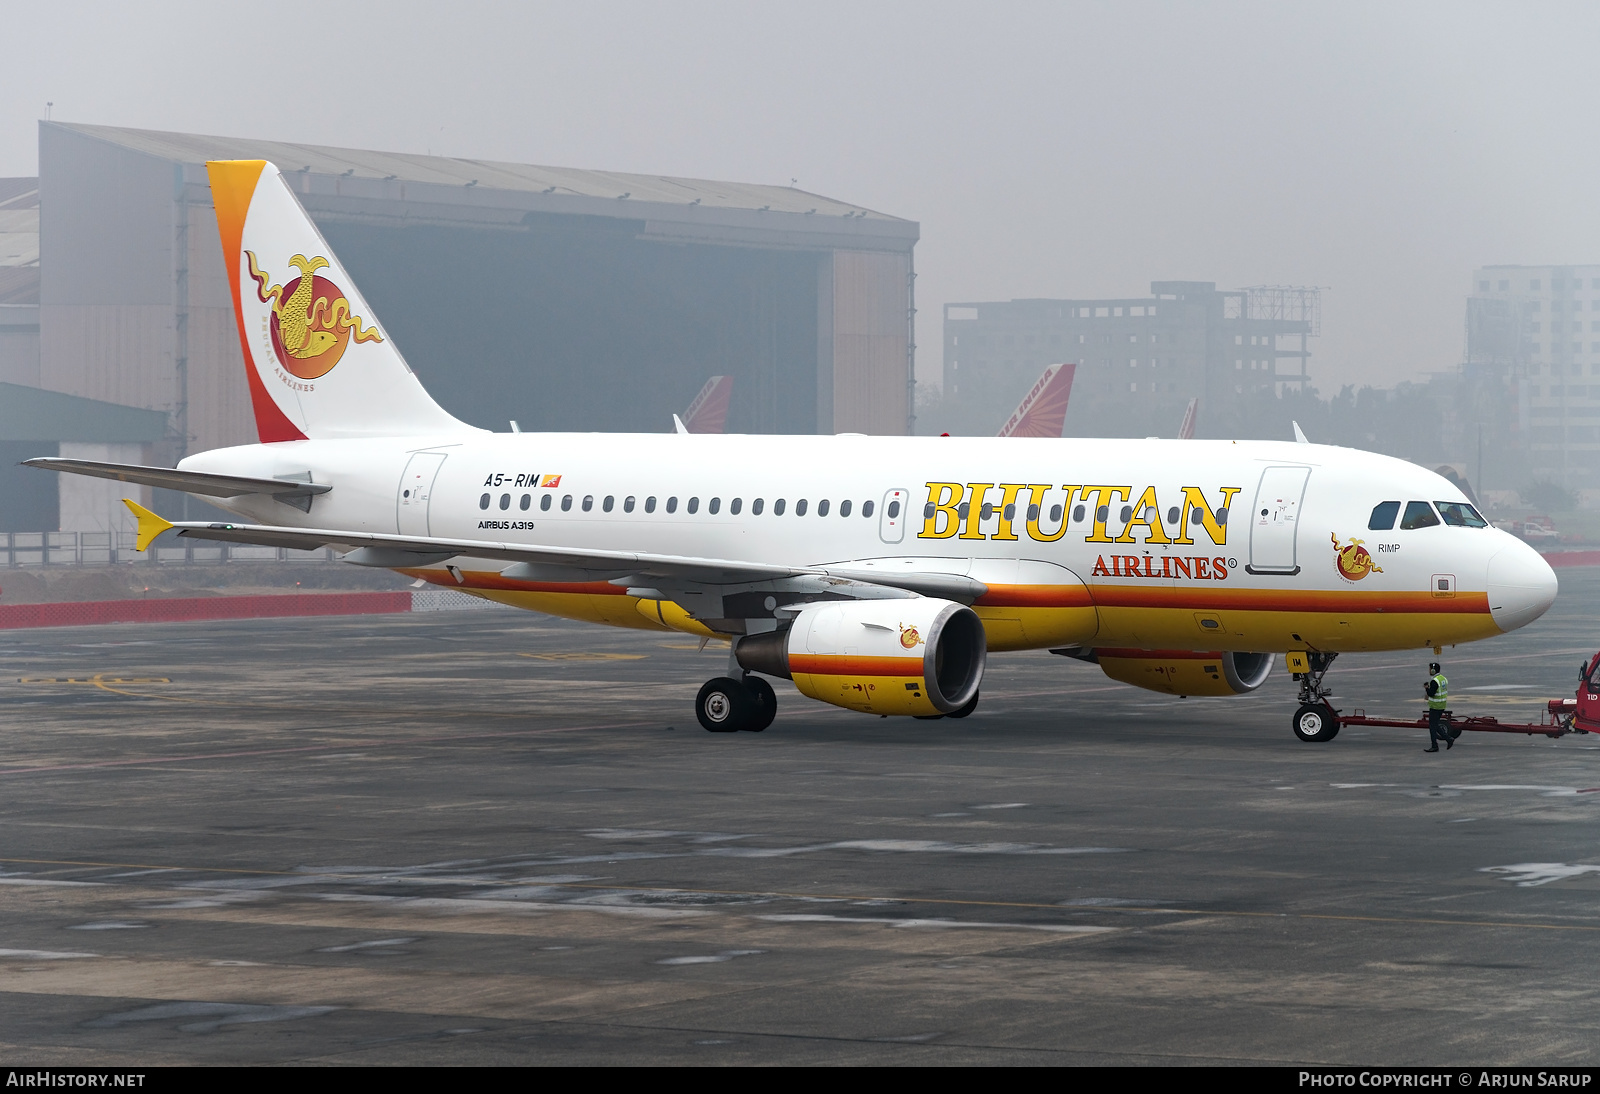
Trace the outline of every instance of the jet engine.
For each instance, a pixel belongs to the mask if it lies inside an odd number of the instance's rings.
[[[1118,681],[1150,690],[1183,696],[1214,696],[1248,693],[1261,686],[1270,673],[1274,657],[1269,653],[1203,652],[1168,650],[1102,649],[1095,650],[1096,659],[1107,676]]]
[[[947,600],[919,597],[903,599],[831,602],[804,608],[787,629],[747,636],[737,641],[736,658],[745,670],[792,679],[801,694],[838,706],[874,714],[935,716],[960,710],[976,696],[986,664],[986,636],[980,619],[970,608]]]

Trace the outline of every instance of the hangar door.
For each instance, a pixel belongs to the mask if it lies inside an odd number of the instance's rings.
[[[1296,550],[1296,536],[1299,516],[1310,468],[1305,466],[1271,466],[1263,470],[1250,517],[1250,561],[1246,568],[1249,573],[1274,574],[1295,574],[1299,572]]]

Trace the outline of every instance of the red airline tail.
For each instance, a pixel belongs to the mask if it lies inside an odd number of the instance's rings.
[[[1198,398],[1192,398],[1188,404],[1178,434],[1179,439],[1192,439],[1194,435],[1198,403]]]
[[[709,378],[684,414],[683,423],[689,433],[723,433],[729,406],[733,381],[731,377],[718,375]]]
[[[1071,362],[1048,366],[996,436],[1002,437],[1050,437],[1057,438],[1061,436],[1076,366]]]

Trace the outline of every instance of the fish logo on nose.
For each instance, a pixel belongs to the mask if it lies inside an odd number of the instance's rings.
[[[1362,580],[1371,572],[1384,572],[1375,562],[1363,545],[1364,540],[1354,539],[1342,547],[1337,536],[1331,535],[1337,569],[1341,576],[1352,582]]]
[[[294,255],[287,262],[300,273],[285,284],[268,286],[271,277],[260,269],[254,252],[246,251],[250,273],[256,284],[259,301],[271,304],[270,333],[273,350],[283,370],[298,378],[308,380],[324,376],[339,362],[350,342],[383,342],[381,334],[352,312],[344,292],[335,283],[315,272],[331,265],[327,257]]]

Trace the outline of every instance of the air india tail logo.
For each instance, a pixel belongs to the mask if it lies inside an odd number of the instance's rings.
[[[343,291],[331,281],[315,274],[317,270],[331,266],[328,258],[294,255],[287,263],[301,273],[283,285],[267,286],[271,277],[259,268],[254,252],[246,251],[251,276],[256,282],[260,302],[271,302],[270,332],[272,347],[282,368],[299,379],[312,380],[329,373],[340,360],[353,336],[355,342],[383,342],[380,333],[351,312]]]
[[[1346,545],[1341,547],[1337,535],[1331,535],[1337,568],[1341,576],[1352,582],[1362,580],[1371,572],[1383,572],[1382,568],[1375,563],[1371,555],[1362,545],[1364,541],[1354,538]]]
[[[899,640],[903,648],[911,650],[921,643],[922,639],[916,627],[912,626],[901,625]]]

